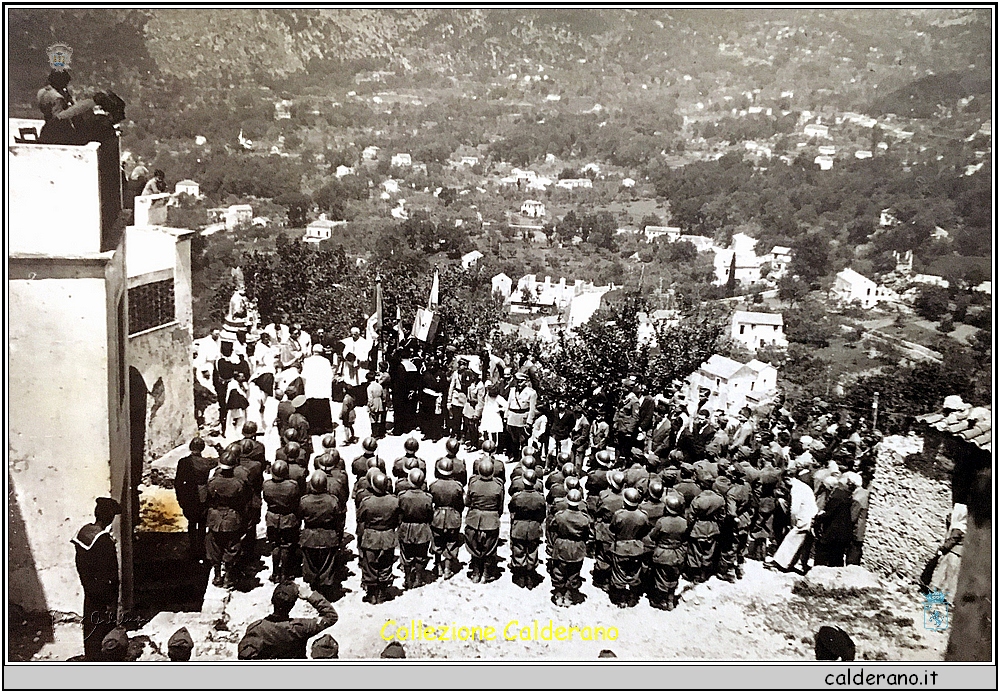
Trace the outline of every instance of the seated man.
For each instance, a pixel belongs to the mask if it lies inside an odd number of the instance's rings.
[[[96,92],[92,98],[80,101],[54,115],[43,127],[39,137],[39,143],[46,144],[81,145],[92,141],[105,142],[116,137],[115,125],[123,121],[125,117],[125,102],[113,92]]]

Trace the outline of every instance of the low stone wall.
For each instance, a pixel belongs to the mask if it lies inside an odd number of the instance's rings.
[[[919,437],[888,436],[880,446],[877,465],[872,484],[868,520],[863,552],[862,565],[877,574],[889,577],[899,577],[910,583],[917,580],[927,561],[944,540],[946,529],[945,521],[951,509],[951,490],[948,481],[935,480],[910,469],[905,462],[905,456],[922,450],[922,441]]]

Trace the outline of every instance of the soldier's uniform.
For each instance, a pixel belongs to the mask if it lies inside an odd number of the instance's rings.
[[[654,525],[647,538],[647,542],[652,548],[650,563],[651,576],[649,597],[650,603],[654,608],[671,609],[676,606],[676,588],[687,561],[688,522],[681,516],[664,514]]]
[[[487,453],[483,453],[476,461],[473,465],[474,471],[479,460],[485,459],[489,459],[492,464],[493,473],[492,478],[497,479],[505,487],[507,478],[506,471],[504,463],[493,454]],[[476,476],[470,477],[470,482]]]
[[[302,457],[309,457],[306,453],[300,451],[300,455],[296,460],[288,459],[288,478],[296,483],[298,487],[300,495],[304,494],[306,490],[306,483],[308,475],[308,470]]]
[[[579,597],[579,589],[582,584],[581,571],[586,553],[586,544],[591,534],[592,524],[591,518],[587,514],[576,508],[568,508],[557,513],[553,519],[552,540],[553,547],[550,565],[550,576],[553,586],[553,601],[558,605],[568,606],[571,601],[576,601]]]
[[[211,471],[217,465],[217,460],[203,457],[200,453],[193,453],[178,461],[174,482],[175,495],[188,524],[189,550],[192,559],[202,559],[205,554],[205,522],[207,510],[207,485]]]
[[[603,589],[608,585],[611,572],[611,548],[614,537],[610,529],[611,522],[615,513],[623,508],[623,496],[621,492],[609,488],[601,492],[594,529],[595,537],[595,563],[593,573],[593,579],[594,585]]]
[[[331,603],[315,590],[306,600],[320,613],[318,618],[298,618],[294,619],[273,614],[250,624],[239,645],[238,659],[245,660],[307,659],[306,650],[308,641],[314,636],[335,624],[338,619],[338,615]]]
[[[366,599],[375,604],[380,603],[386,599],[386,593],[392,582],[392,568],[396,558],[397,530],[400,519],[399,500],[393,495],[387,493],[383,495],[373,494],[363,500],[358,511],[359,522],[363,524],[364,529],[359,541],[360,564],[362,572],[362,585],[368,594]]]
[[[301,491],[297,483],[290,478],[279,480],[271,478],[263,482],[262,491],[264,499],[267,503],[267,511],[265,515],[265,522],[268,541],[272,547],[272,568],[271,581],[276,582],[294,578],[295,567],[293,553],[299,542],[301,521],[299,515]],[[288,464],[289,472],[294,465]]]
[[[717,558],[717,543],[721,530],[720,523],[725,517],[725,499],[710,489],[706,489],[693,500],[688,508],[686,518],[690,526],[687,567],[693,582],[704,582],[714,571]]]
[[[417,488],[409,479],[406,475],[404,477],[398,480],[396,484],[395,491],[396,496],[400,497],[403,492]],[[426,491],[428,486],[425,479],[420,485],[419,490]]]
[[[471,556],[469,576],[475,582],[495,580],[493,575],[499,538],[500,519],[503,509],[504,485],[499,479],[492,477],[485,479],[474,475],[470,480],[466,496],[467,509],[465,528],[465,536]]]
[[[609,488],[608,476],[609,470],[602,468],[592,469],[588,474],[584,486],[587,493],[586,504],[586,511],[592,517],[596,517],[599,506],[600,496],[601,492]]]
[[[625,472],[625,485],[639,490],[644,496],[650,474],[642,462],[636,460]]]
[[[755,487],[757,499],[757,505],[751,525],[749,538],[750,544],[748,551],[750,557],[759,560],[763,560],[769,555],[771,547],[776,545],[776,535],[774,523],[778,492],[781,481],[781,471],[767,462],[758,471]]]
[[[448,478],[441,478],[430,484],[429,488],[433,501],[434,513],[431,525],[434,544],[435,560],[435,569],[438,575],[448,579],[458,571],[458,554],[462,541],[461,537],[462,515],[465,508],[464,489],[458,481]]]
[[[546,517],[546,508],[545,501],[540,489],[535,486],[527,489],[523,489],[513,494],[508,505],[511,515],[510,537],[511,541],[511,567],[514,584],[525,588],[531,575],[535,573],[538,562],[538,549],[542,534],[542,523]],[[519,478],[512,485],[521,481]]]
[[[408,453],[405,455],[395,460],[392,466],[392,476],[397,479],[402,479],[407,476],[408,470],[412,467],[407,467],[406,464],[409,459],[414,459],[417,463],[417,467],[426,473],[426,463],[421,459],[417,457],[415,453],[412,454]]]
[[[85,661],[101,661],[102,644],[103,638],[117,626],[119,591],[119,571],[117,551],[110,524],[106,528],[95,522],[83,526],[71,542],[75,547],[77,571],[84,591],[83,622]]]
[[[683,479],[674,486],[674,490],[681,494],[684,498],[686,506],[690,506],[691,502],[701,493],[701,487],[691,479]]]
[[[214,584],[221,585],[225,581],[232,585],[234,577],[232,573],[239,553],[241,539],[245,528],[243,515],[246,510],[249,494],[249,489],[246,483],[235,475],[235,469],[220,466],[207,484],[206,543],[206,556],[215,569]]]
[[[435,465],[435,478],[438,479],[436,470],[441,461],[447,459],[451,460],[452,466],[452,472],[449,478],[456,481],[464,487],[468,481],[468,474],[465,462],[457,456],[446,455],[445,457],[439,459]]]
[[[512,473],[511,481],[508,490],[508,494],[512,497],[519,492],[525,490],[525,486],[522,475],[514,476]],[[536,478],[533,484],[533,488],[539,492],[543,492],[543,484],[541,480]],[[545,504],[544,494],[542,497],[543,507]]]
[[[339,582],[336,578],[338,554],[342,545],[342,525],[340,521],[343,511],[339,498],[328,493],[310,493],[299,500],[299,511],[303,524],[299,540],[303,556],[303,577],[306,583],[322,594],[328,595],[337,587]]]
[[[365,477],[369,468],[369,459],[377,457],[375,452],[371,452],[365,451],[363,454],[355,458],[352,462],[351,471],[355,479],[356,484],[357,480]],[[384,474],[386,471],[385,462],[381,458],[377,458],[377,466]]]
[[[239,562],[241,566],[250,566],[257,558],[256,551],[257,527],[261,520],[262,508],[262,485],[264,480],[263,463],[254,456],[241,456],[236,475],[242,476],[247,484],[248,488],[248,499],[245,515],[245,527],[240,549]]]
[[[656,523],[664,514],[665,510],[665,505],[662,499],[655,499],[647,498],[639,504],[638,509],[644,513],[649,519],[651,525]]]
[[[751,488],[744,480],[738,479],[728,490],[725,496],[727,505],[726,516],[726,530],[721,534],[722,542],[719,549],[718,573],[720,578],[730,581],[741,578],[743,574],[742,566],[745,560],[748,545],[749,531],[754,512]]]
[[[609,529],[613,537],[611,549],[611,592],[612,602],[620,606],[625,604],[634,605],[641,591],[643,560],[646,549],[643,540],[652,527],[648,517],[637,509],[623,508],[614,513]]]
[[[397,490],[400,514],[400,524],[398,532],[398,540],[404,575],[404,589],[419,587],[422,582],[422,576],[429,559],[429,550],[433,537],[431,525],[434,515],[433,498],[431,493],[424,489],[410,488],[401,493]],[[409,485],[409,479],[399,481],[401,486],[405,480]]]

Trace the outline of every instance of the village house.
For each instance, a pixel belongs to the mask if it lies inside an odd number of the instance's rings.
[[[742,311],[736,311],[732,317],[731,332],[732,340],[742,344],[752,351],[755,351],[762,346],[769,345],[780,347],[786,347],[788,343],[783,331],[783,318],[782,314]]]
[[[834,164],[834,159],[830,156],[819,155],[814,158],[814,163],[818,165],[822,171],[831,170]]]
[[[338,165],[336,169],[335,174],[338,179],[350,175],[354,175],[355,171],[354,167],[350,167],[343,165]]]
[[[856,304],[865,309],[869,309],[873,307],[884,298],[884,291],[877,286],[875,282],[867,278],[850,268],[846,268],[837,274],[831,293],[832,298],[846,304]]]
[[[377,159],[380,151],[379,147],[374,145],[370,145],[362,151],[362,159],[368,161],[373,161]]]
[[[861,160],[867,159],[871,159],[873,155],[870,150],[857,150],[854,154],[855,158]]]
[[[527,200],[522,203],[520,210],[520,215],[532,218],[544,217],[546,212],[544,203],[534,200]]]
[[[200,197],[200,187],[198,183],[189,179],[185,179],[175,184],[175,194],[187,194],[196,197]]]
[[[827,125],[813,124],[808,124],[804,126],[803,132],[806,137],[811,137],[829,139],[829,129]]]
[[[771,271],[770,276],[775,279],[779,279],[787,273],[789,265],[791,261],[791,248],[783,246],[774,246],[771,251],[769,261],[771,264]]]
[[[644,233],[647,243],[650,243],[657,238],[665,236],[668,242],[674,243],[681,235],[681,227],[647,225],[644,230]]]
[[[482,259],[483,255],[479,250],[475,250],[466,254],[461,257],[461,261],[463,269],[467,269],[479,263],[477,262]],[[461,221],[460,219],[455,221]]]
[[[578,188],[592,188],[593,186],[592,181],[588,178],[580,178],[578,179],[562,179],[555,182],[556,186],[564,189],[571,190]]]
[[[321,214],[318,219],[308,224],[303,239],[305,242],[317,244],[331,238],[333,234],[333,229],[346,226],[348,221],[337,220],[339,221],[329,220],[325,214]]]
[[[479,162],[479,158],[476,156],[462,156],[460,161],[461,165],[466,166],[476,166]]]
[[[491,278],[491,293],[495,295],[499,293],[503,297],[504,301],[507,301],[511,295],[513,280],[504,273],[500,273]]]
[[[714,239],[710,237],[697,235],[688,235],[687,234],[678,236],[676,240],[691,243],[699,253],[710,250],[714,248]]]
[[[292,115],[291,111],[293,104],[292,100],[282,99],[274,103],[275,109],[274,119],[276,120],[291,119]]]
[[[771,398],[776,390],[777,371],[773,366],[755,359],[745,364],[717,354],[711,357],[689,376],[687,399],[699,401],[708,395],[704,406],[713,411],[720,410],[731,416],[746,406],[754,407]]]
[[[947,280],[942,277],[937,275],[920,274],[916,274],[909,278],[912,283],[916,283],[941,287],[942,288],[947,288],[951,285]]]
[[[412,162],[411,155],[408,153],[398,153],[391,156],[391,167],[412,167]]]
[[[208,210],[209,220],[214,223],[221,223],[226,231],[231,231],[240,226],[251,224],[253,219],[253,208],[248,203],[219,208],[212,208]],[[140,225],[138,215],[136,217],[136,225]],[[150,224],[157,223],[151,221]]]

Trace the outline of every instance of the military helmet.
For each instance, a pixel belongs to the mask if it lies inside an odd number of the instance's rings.
[[[421,468],[417,467],[410,470],[407,477],[410,483],[419,488],[422,486],[426,476]]]
[[[571,462],[567,462],[562,465],[561,471],[563,476],[567,477],[575,475],[576,470],[575,465]]]
[[[389,484],[389,479],[387,475],[379,471],[374,474],[371,480],[371,485],[374,492],[379,495],[384,495],[388,492]]]
[[[314,470],[308,478],[308,485],[311,492],[317,494],[326,492],[327,488],[327,478],[326,474],[319,470]]]
[[[578,489],[572,489],[567,493],[566,498],[567,504],[572,507],[578,507],[581,503],[583,499],[583,493]]]
[[[436,465],[436,475],[439,477],[449,477],[453,474],[454,468],[452,460],[448,458],[441,458]]]
[[[405,470],[411,470],[420,467],[420,462],[417,458],[413,457],[407,457],[405,460],[403,465]]]
[[[635,488],[630,487],[625,489],[623,494],[624,504],[627,507],[636,508],[641,501],[641,493]]]
[[[602,466],[609,466],[611,462],[611,453],[607,450],[600,450],[596,455],[596,461]]]
[[[527,454],[522,457],[521,461],[521,465],[522,469],[534,469],[536,466],[536,461],[534,455]]]
[[[329,449],[336,447],[336,437],[332,434],[327,434],[323,436],[321,443],[323,447]]]
[[[489,456],[485,456],[476,461],[476,473],[482,478],[487,479],[492,477],[494,472],[494,466],[492,461]]]
[[[287,461],[282,460],[277,460],[271,464],[271,475],[273,479],[283,480],[287,479],[289,474]]]
[[[373,452],[377,449],[378,443],[376,439],[371,436],[367,436],[362,442],[362,446],[364,450],[369,452]]]
[[[284,432],[284,437],[286,441],[298,441],[298,432],[296,428],[288,427]]]
[[[368,459],[366,463],[369,470],[374,469],[379,467],[379,462],[378,458],[373,456]]]
[[[557,463],[562,466],[564,466],[572,461],[572,457],[570,453],[563,452],[558,454],[557,459]]]
[[[453,438],[448,438],[445,445],[446,450],[449,455],[453,455],[457,454],[460,449],[461,445],[457,439]]]
[[[232,468],[238,465],[238,457],[237,453],[231,450],[227,449],[220,456],[219,464],[224,467]]]
[[[318,470],[322,470],[331,469],[333,466],[333,461],[331,455],[328,453],[323,453],[316,456],[314,460],[314,467]]]
[[[254,441],[248,438],[246,438],[241,441],[240,448],[240,453],[243,455],[248,455],[254,452]]]
[[[667,492],[665,499],[665,508],[668,513],[675,515],[679,515],[685,509],[685,499],[680,493],[672,489]]]
[[[488,454],[492,454],[496,449],[496,444],[491,440],[488,439],[482,443],[482,451]]]
[[[580,483],[578,478],[574,476],[567,476],[564,482],[564,485],[567,490],[576,489],[580,487]]]
[[[411,453],[416,452],[419,448],[419,443],[416,439],[411,437],[407,439],[404,443],[404,448],[406,452]]]
[[[647,488],[647,494],[650,499],[659,499],[663,496],[664,488],[662,481],[658,478],[650,478]]]
[[[624,473],[619,470],[614,470],[608,477],[608,481],[611,488],[615,491],[621,491],[624,485],[625,477]]]
[[[329,456],[332,466],[342,465],[342,459],[339,451],[335,449],[329,449],[325,454]]]
[[[293,441],[289,441],[284,446],[286,457],[292,461],[297,461],[299,455],[301,451],[301,445],[297,442]]]
[[[525,488],[533,487],[537,479],[537,472],[533,467],[529,467],[524,469],[522,473],[522,480]]]

